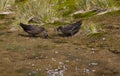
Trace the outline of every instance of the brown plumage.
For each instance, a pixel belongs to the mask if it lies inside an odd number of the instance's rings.
[[[71,36],[75,34],[79,31],[80,27],[81,27],[82,21],[77,21],[79,22],[76,22],[72,24],[65,26],[59,26],[57,29],[58,33],[60,30],[62,32],[64,36]]]
[[[47,37],[48,37],[47,30],[43,27],[42,26],[38,27],[33,25],[29,25],[21,23],[19,24],[22,28],[22,29],[30,35],[35,37],[37,35],[43,32],[44,32],[44,36]]]

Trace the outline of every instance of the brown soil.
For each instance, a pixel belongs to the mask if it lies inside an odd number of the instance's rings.
[[[17,31],[13,32],[9,32],[6,28],[0,30],[0,76],[48,76],[47,72],[49,71],[47,70],[52,70],[57,69],[59,65],[61,68],[60,70],[64,69],[64,65],[66,69],[65,69],[64,73],[63,71],[64,76],[120,76],[120,16],[119,14],[117,15],[106,15],[88,19],[88,21],[91,21],[96,22],[104,26],[103,27],[104,34],[102,37],[98,38],[90,38],[84,35],[84,31],[81,29],[79,33],[72,37],[61,37],[57,35],[53,28],[48,28],[50,38],[46,39],[42,38],[43,37],[32,38],[28,37],[26,33],[21,29]],[[8,20],[7,19],[3,20],[1,18],[0,22],[1,26],[3,25],[5,26],[5,25],[4,21]],[[7,24],[6,26],[10,26]]]

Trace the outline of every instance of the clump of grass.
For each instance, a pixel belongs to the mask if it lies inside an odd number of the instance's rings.
[[[81,9],[87,11],[85,10],[90,10],[95,8],[108,9],[114,8],[117,7],[117,4],[115,0],[90,0],[92,1],[88,0],[80,0],[79,4]]]
[[[9,11],[9,9],[8,8],[12,5],[14,4],[15,0],[0,0],[0,12]]]
[[[95,3],[96,6],[104,9],[108,9],[115,8],[116,7],[116,3],[115,0],[95,0],[96,5]]]
[[[102,29],[100,25],[90,22],[90,23],[86,25],[83,27],[85,31],[87,36],[90,37],[99,37],[103,36],[103,32],[101,31]]]
[[[91,0],[93,1],[87,0],[61,0],[63,1],[59,0],[46,0],[48,1],[40,0],[21,0],[21,2],[18,0],[18,2],[16,1],[17,10],[16,11],[16,18],[18,22],[23,22],[28,23],[30,19],[36,18],[37,20],[36,22],[40,24],[49,23],[57,23],[66,21],[70,22],[71,21],[75,18],[79,18],[90,17],[98,13],[95,12],[97,11],[89,11],[95,9],[96,8],[105,9],[109,9],[117,7],[117,3],[113,0]],[[80,14],[78,14],[74,16],[72,16],[70,15],[77,11],[81,11],[85,12],[86,13]],[[89,12],[86,12],[84,11],[88,11]]]
[[[8,2],[8,0],[0,0],[0,12],[5,10],[5,8]]]
[[[90,9],[92,5],[92,2],[94,1],[86,0],[80,0],[79,2],[79,6],[81,7],[78,7],[82,10],[87,11],[85,10],[90,10]]]
[[[26,22],[26,24],[31,17],[33,18],[36,17],[41,21],[38,22],[42,23],[40,22],[44,23],[48,23],[51,22],[55,19],[58,19],[55,17],[59,17],[58,13],[53,9],[54,4],[51,3],[54,1],[48,0],[49,1],[39,0],[30,0],[24,3],[20,3],[18,6],[17,4],[17,11],[16,9],[17,15],[18,16],[16,16],[18,21]]]
[[[55,9],[60,12],[61,15],[64,16],[68,16],[77,9],[76,2],[77,4],[78,0],[61,0],[63,1],[59,0],[58,0],[58,4],[57,4]]]
[[[77,4],[77,10],[76,8],[77,11],[73,13],[72,12],[72,16],[76,19],[76,18],[80,18],[83,17],[81,18],[91,17],[98,14],[98,13],[102,13],[111,11],[111,12],[115,10],[118,10],[119,8],[118,2],[117,2],[113,0],[90,0],[92,1],[88,0],[79,0],[79,2]]]
[[[81,18],[87,18],[95,15],[96,14],[97,14],[96,10],[92,10],[84,13],[80,13],[76,14],[73,15],[74,19]]]

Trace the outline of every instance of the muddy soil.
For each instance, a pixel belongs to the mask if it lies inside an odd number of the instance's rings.
[[[106,15],[90,18],[89,17],[88,21],[92,21],[98,23],[102,26],[104,33],[105,34],[101,37],[97,38],[90,38],[85,35],[83,30],[81,29],[79,33],[72,37],[60,37],[55,31],[54,33],[54,28],[48,27],[50,28],[47,28],[49,32],[49,38],[45,40],[42,36],[40,37],[32,38],[27,35],[20,27],[19,30],[10,32],[11,31],[7,28],[10,24],[5,21],[9,22],[8,19],[1,19],[0,22],[1,29],[0,32],[0,76],[54,76],[55,73],[56,75],[57,76],[63,76],[61,75],[68,76],[120,76],[120,14],[115,14],[117,15]],[[3,28],[1,27],[6,26]]]

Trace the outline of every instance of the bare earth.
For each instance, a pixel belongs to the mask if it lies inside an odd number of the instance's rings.
[[[56,76],[62,76],[62,74],[65,76],[120,76],[120,16],[119,14],[117,15],[106,15],[99,17],[91,18],[87,20],[90,21],[96,22],[102,25],[103,25],[104,34],[102,37],[98,38],[91,38],[87,37],[84,35],[84,31],[81,29],[79,33],[72,37],[67,37],[69,38],[58,36],[55,31],[54,33],[54,28],[48,27],[49,35],[50,36],[47,40],[41,37],[33,38],[28,37],[26,33],[21,29],[17,31],[13,32],[9,32],[8,29],[4,29],[0,30],[0,76],[53,76],[55,75],[52,75],[56,73]],[[1,18],[0,23],[0,25],[8,26],[10,26],[2,21],[4,21],[8,19],[2,20]],[[61,75],[59,74],[58,73],[61,73]]]

